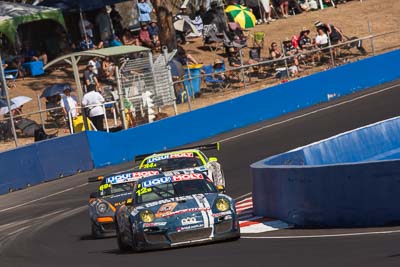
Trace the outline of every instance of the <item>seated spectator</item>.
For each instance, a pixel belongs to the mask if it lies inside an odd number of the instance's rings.
[[[150,35],[150,37],[155,48],[156,46],[156,48],[160,47],[159,34],[159,28],[156,21],[153,20],[147,28]]]
[[[326,34],[322,28],[318,28],[317,31],[317,35],[315,38],[315,45],[316,47],[321,49],[325,48],[329,46],[329,42],[327,34]],[[321,59],[321,55],[319,52],[317,55],[319,62]],[[324,50],[325,52],[328,50]]]
[[[114,63],[110,60],[110,56],[109,58],[108,56],[104,58],[102,62],[102,72],[105,78],[109,80],[114,80],[115,67]]]
[[[80,41],[78,46],[81,51],[90,50],[96,49],[97,48],[94,44],[91,38],[89,37],[85,38],[85,37]],[[100,47],[102,46],[101,44]]]
[[[142,23],[141,26],[140,33],[139,31],[139,36],[140,42],[141,42],[143,46],[145,46],[149,48],[154,48],[154,45],[149,33],[147,23]]]
[[[298,44],[300,49],[304,51],[311,50],[315,47],[314,46],[310,37],[309,36],[310,30],[303,28],[303,29],[300,33],[299,37],[299,41]],[[312,61],[312,63],[314,63],[316,54],[314,53],[310,53],[312,54],[307,54],[307,56],[310,56]]]
[[[198,64],[199,62],[191,55],[186,53],[185,49],[180,45],[178,45],[177,48],[177,52],[174,57],[174,59],[175,59],[181,63],[183,65]]]
[[[302,71],[301,70],[299,66],[300,51],[296,48],[293,45],[291,40],[287,40],[283,42],[284,46],[284,52],[286,56],[291,57],[288,59],[288,63],[293,64],[297,67],[298,71]]]
[[[88,20],[87,20],[85,15],[83,12],[82,16],[82,20],[79,21],[79,27],[81,34],[82,37],[85,37],[85,35],[90,38],[92,39],[93,37],[93,29],[94,27],[92,23]]]
[[[269,52],[270,54],[270,58],[274,60],[282,58],[283,56],[282,52],[279,50],[278,45],[276,42],[272,42],[270,46]]]
[[[138,46],[141,45],[140,41],[138,36],[134,36],[129,29],[125,29],[123,32],[122,39],[122,43],[125,45],[134,45]]]
[[[47,64],[48,60],[48,58],[46,52],[42,48],[39,52],[32,48],[31,44],[30,42],[26,42],[24,45],[23,50],[24,60],[25,62],[38,61],[40,60],[44,63],[42,64]]]
[[[240,51],[239,49],[232,47],[231,46],[228,50],[228,61],[230,66],[235,67],[239,67],[241,66]]]
[[[122,46],[123,44],[117,35],[113,34],[109,42],[109,47]]]
[[[213,65],[213,76],[215,79],[224,81],[230,83],[240,82],[240,81],[239,77],[229,71],[226,71],[224,64],[224,61],[219,59],[216,59]]]

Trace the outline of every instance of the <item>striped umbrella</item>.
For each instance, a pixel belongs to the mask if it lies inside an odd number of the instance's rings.
[[[230,16],[232,20],[240,24],[241,28],[250,28],[254,27],[256,23],[256,19],[254,15],[250,10],[250,9],[244,6],[237,4],[233,4],[235,5],[228,5],[225,10],[226,13]]]

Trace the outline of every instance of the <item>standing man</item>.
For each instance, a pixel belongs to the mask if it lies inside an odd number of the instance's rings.
[[[68,126],[70,126],[69,113],[71,114],[71,119],[73,119],[77,117],[79,113],[78,111],[78,107],[79,107],[77,102],[76,97],[71,95],[71,89],[70,87],[66,87],[63,92],[64,92],[64,95],[62,96],[60,104],[67,122]]]
[[[100,34],[100,38],[106,48],[108,45],[108,43],[112,35],[111,21],[107,13],[107,10],[104,6],[97,15],[95,21],[98,28]]]
[[[91,62],[89,62],[83,75],[84,75],[84,78],[85,92],[87,91],[89,86],[92,85],[93,85],[101,91],[100,88],[99,83],[97,79],[96,75],[94,72],[94,64]]]
[[[88,86],[88,92],[83,96],[82,100],[82,104],[85,108],[87,112],[89,118],[93,124],[95,128],[99,131],[104,131],[103,120],[104,122],[104,109],[103,105],[102,105],[105,101],[103,97],[100,93],[95,91],[96,87],[92,84]]]
[[[151,22],[151,18],[150,14],[152,13],[153,9],[152,5],[147,1],[145,0],[139,0],[137,5],[139,14],[139,22],[141,23],[145,23],[147,24]]]

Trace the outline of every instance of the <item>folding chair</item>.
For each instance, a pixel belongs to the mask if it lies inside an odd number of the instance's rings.
[[[9,70],[4,70],[4,75],[7,83],[7,87],[10,88],[14,88],[16,87],[15,83],[18,76],[18,69],[11,69]]]
[[[206,87],[210,87],[214,90],[219,89],[225,89],[229,87],[230,86],[229,82],[227,82],[221,78],[214,78],[213,75],[214,74],[212,65],[204,65],[202,68],[203,71],[206,76],[204,78],[204,83],[208,86]]]
[[[217,28],[215,24],[212,24],[208,25],[204,25],[203,30],[203,47],[208,47],[215,57],[217,52],[219,49],[223,50],[224,40],[218,36],[218,32]]]
[[[253,46],[254,48],[258,48],[262,49],[264,48],[265,32],[254,32],[253,37]]]

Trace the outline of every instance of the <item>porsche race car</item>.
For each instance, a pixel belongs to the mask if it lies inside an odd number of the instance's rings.
[[[212,181],[204,173],[195,171],[185,172],[174,171],[172,176],[169,172],[140,179],[134,187],[133,199],[128,201],[117,210],[115,218],[117,231],[117,242],[120,250],[124,251],[131,250],[137,251],[166,248],[224,240],[236,239],[240,238],[240,230],[234,200],[228,196],[219,192]]]
[[[135,157],[135,161],[141,161],[138,169],[155,168],[162,170],[163,172],[173,170],[179,170],[186,169],[199,171],[205,174],[213,181],[215,185],[221,189],[225,189],[225,178],[221,166],[216,157],[208,157],[201,151],[204,150],[219,149],[219,143],[211,144],[186,148],[178,150],[165,151],[157,153],[142,155]]]
[[[138,179],[147,176],[156,175],[160,173],[158,170],[148,169],[150,170],[132,170],[127,172],[123,172],[102,178],[97,192],[93,192],[90,196],[89,205],[89,214],[91,222],[91,232],[93,237],[98,238],[115,235],[115,230],[114,217],[116,209],[120,206],[124,204],[127,199],[131,198],[134,184]],[[89,182],[99,181],[97,179],[89,178]]]

